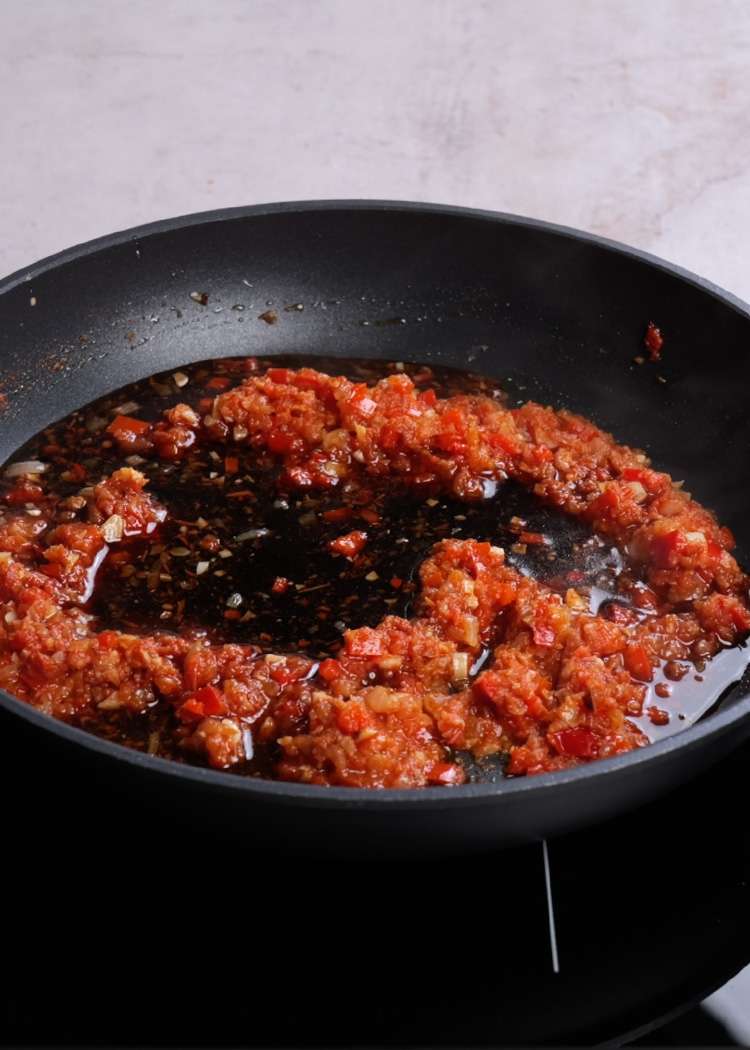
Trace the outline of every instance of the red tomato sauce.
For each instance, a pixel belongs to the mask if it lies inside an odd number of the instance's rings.
[[[0,687],[44,712],[119,743],[160,756],[242,774],[317,784],[380,788],[462,784],[495,768],[512,777],[568,768],[645,746],[658,729],[680,718],[682,679],[693,679],[742,643],[750,630],[747,578],[732,556],[732,534],[639,451],[621,445],[581,416],[531,403],[509,410],[493,388],[468,384],[447,392],[428,370],[411,377],[399,369],[374,382],[303,368],[261,367],[252,360],[215,363],[152,379],[81,411],[33,440],[6,470],[0,530]],[[503,513],[503,499],[515,493],[521,501]],[[572,530],[563,543],[552,534],[557,527]]]

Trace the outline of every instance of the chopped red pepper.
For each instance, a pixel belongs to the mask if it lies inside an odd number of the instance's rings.
[[[649,655],[643,643],[634,639],[626,644],[624,652],[624,660],[626,668],[633,677],[639,681],[650,683],[653,679],[653,666]]]
[[[434,764],[430,769],[426,771],[426,778],[429,783],[439,785],[456,785],[465,783],[466,779],[465,771],[459,765],[452,763],[439,763]]]
[[[589,728],[584,725],[555,732],[549,732],[548,738],[553,747],[562,755],[591,759],[597,758],[599,751],[599,743],[595,733]]]
[[[208,382],[205,387],[206,390],[215,393],[220,393],[226,391],[232,384],[232,379],[227,376],[213,376]]]
[[[519,537],[519,541],[526,544],[537,545],[545,545],[550,542],[547,537],[540,533],[530,532],[522,532]]]
[[[229,712],[222,693],[212,685],[207,685],[196,691],[178,710],[178,714],[183,721],[195,721],[211,716],[225,715]]]
[[[341,663],[337,660],[329,658],[321,662],[318,670],[321,676],[328,681],[336,680],[335,679],[343,676],[343,669]]]
[[[359,530],[355,530],[347,534],[329,542],[327,546],[334,553],[349,557],[353,557],[360,553],[364,548],[368,540],[368,536],[366,532]]]
[[[290,369],[282,368],[270,368],[266,373],[269,379],[278,384],[284,385],[289,383],[295,378],[295,374]]]
[[[660,357],[660,352],[664,342],[660,329],[652,323],[649,322],[644,339],[644,343],[648,350],[650,359],[653,362],[658,361]]]
[[[127,443],[131,442],[136,438],[144,435],[145,432],[151,429],[151,424],[142,420],[124,415],[117,415],[109,425],[106,430],[119,440]]]
[[[352,511],[350,507],[342,507],[326,511],[321,514],[321,518],[327,522],[334,523],[339,523],[347,520],[351,517]]]

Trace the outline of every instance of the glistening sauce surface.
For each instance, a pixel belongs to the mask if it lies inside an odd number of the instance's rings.
[[[728,552],[732,537],[637,452],[616,444],[585,420],[532,405],[508,412],[494,382],[445,370],[348,361],[348,378],[333,379],[318,369],[342,366],[340,361],[260,363],[251,359],[197,364],[135,384],[75,414],[30,442],[6,469],[0,540],[0,685],[43,710],[126,746],[247,775],[376,787],[445,784],[562,768],[631,749],[688,724],[704,713],[746,666],[747,581]]]

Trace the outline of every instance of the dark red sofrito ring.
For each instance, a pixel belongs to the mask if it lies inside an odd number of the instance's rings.
[[[309,369],[259,368],[253,359],[185,369],[112,397],[39,435],[7,470],[0,533],[0,686],[50,715],[152,754],[252,775],[319,784],[378,788],[460,784],[493,759],[514,776],[567,768],[646,745],[654,729],[679,717],[681,679],[698,675],[749,632],[748,580],[731,555],[732,535],[664,473],[578,415],[530,403],[511,410],[489,393],[438,394],[428,373],[412,376],[398,370],[372,384]],[[440,525],[410,575],[370,552],[389,548],[387,501],[407,497],[423,507],[452,505],[456,523],[513,484],[573,522],[617,563],[606,592],[577,567],[561,574],[550,537],[520,516],[510,516],[510,547]],[[264,542],[279,530],[259,518],[261,489],[274,515],[293,510],[306,535],[317,535],[331,577],[356,577],[357,586],[343,602],[355,615],[366,582],[382,581],[386,613],[364,627],[337,620],[326,577],[314,572],[301,581],[271,565]],[[262,624],[269,602],[304,603],[308,621],[295,646],[280,647]],[[252,549],[258,585],[255,605],[238,588],[235,563]],[[412,535],[392,535],[390,543],[422,548],[422,526]],[[530,574],[522,561],[531,551],[547,570]],[[334,639],[316,644],[316,632],[337,625]],[[386,611],[403,597],[403,614]]]

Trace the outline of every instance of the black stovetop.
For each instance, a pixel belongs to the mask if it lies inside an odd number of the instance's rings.
[[[734,1008],[735,1026],[721,996],[702,1002],[750,962],[750,828],[746,816],[749,743],[680,790],[624,817],[548,844],[555,952],[550,935],[542,844],[473,858],[377,863],[278,859],[245,827],[193,841],[141,813],[127,830],[103,824],[94,837],[76,817],[45,816],[45,805],[33,806],[33,828],[29,831],[29,798],[5,794],[5,867],[13,883],[4,900],[4,1046],[458,1047],[593,1045],[743,1045],[736,1033],[750,1023],[750,1000]]]

